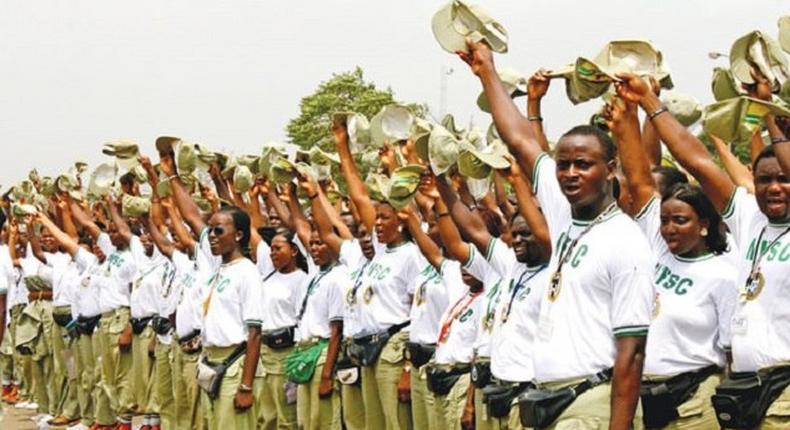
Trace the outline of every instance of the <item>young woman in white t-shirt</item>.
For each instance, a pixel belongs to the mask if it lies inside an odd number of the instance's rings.
[[[699,187],[683,184],[675,184],[662,196],[658,196],[658,189],[641,145],[636,105],[616,98],[607,108],[610,128],[618,145],[636,220],[646,235],[658,260],[655,276],[656,298],[646,352],[642,392],[643,423],[649,428],[716,428],[716,415],[710,400],[720,382],[723,369],[728,364],[731,337],[730,326],[742,271],[732,265],[732,258],[727,258],[728,245],[722,220],[712,203]],[[683,388],[689,393],[678,404],[661,407],[659,397],[649,394],[670,378],[688,378],[694,382]]]

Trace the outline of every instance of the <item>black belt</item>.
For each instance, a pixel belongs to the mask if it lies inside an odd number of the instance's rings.
[[[196,337],[200,335],[201,331],[202,330],[196,329],[191,332],[185,336],[178,339],[179,344],[185,344],[189,342],[195,338]]]
[[[132,327],[133,334],[138,335],[142,333],[151,320],[152,320],[153,316],[146,316],[148,317],[136,318],[130,318],[130,320]]]

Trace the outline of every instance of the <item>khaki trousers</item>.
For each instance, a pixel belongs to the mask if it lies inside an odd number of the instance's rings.
[[[131,388],[136,412],[141,413],[150,413],[155,412],[149,409],[156,406],[152,402],[152,380],[154,365],[154,359],[150,357],[148,351],[149,345],[154,335],[152,327],[148,324],[140,334],[133,334],[132,349]]]
[[[152,398],[155,398],[156,407],[151,409],[151,413],[159,413],[162,428],[171,429],[175,421],[175,401],[173,391],[173,374],[171,364],[171,359],[172,345],[162,343],[157,341],[155,349],[155,364],[151,382],[152,392]]]
[[[52,346],[53,363],[53,374],[49,382],[54,387],[55,411],[55,416],[61,415],[71,419],[76,418],[80,416],[78,397],[79,375],[78,368],[78,351],[76,339],[63,339],[67,332],[65,328],[55,323],[52,327],[52,333],[50,342]]]
[[[57,395],[63,387],[56,380],[53,384],[53,372],[54,364],[51,341],[54,323],[52,316],[52,301],[36,300],[28,305],[38,318],[37,328],[39,335],[33,347],[34,353],[30,357],[32,382],[34,399],[38,404],[38,412],[53,415],[57,415]]]
[[[366,429],[405,430],[412,428],[410,405],[398,402],[397,389],[403,369],[403,355],[405,343],[408,338],[408,332],[399,332],[388,340],[374,366],[362,367],[362,393],[366,416]]]
[[[258,429],[267,430],[276,430],[295,429],[297,425],[297,411],[296,402],[288,402],[285,390],[285,386],[288,382],[285,374],[284,363],[287,356],[292,352],[294,348],[273,349],[266,345],[261,345],[261,365],[264,375],[262,379],[263,391],[257,399],[259,403],[260,413],[258,420]]]
[[[134,398],[131,383],[132,352],[121,352],[118,344],[120,336],[129,323],[130,313],[128,308],[120,308],[113,311],[103,314],[99,325],[101,372],[101,376],[99,384],[99,392],[96,403],[96,419],[99,425],[111,425],[115,423],[116,417],[131,416],[134,411]]]
[[[324,364],[326,360],[327,348],[324,348],[317,362],[316,368],[311,380],[307,383],[298,385],[297,392],[297,416],[298,428],[301,430],[340,430],[341,426],[340,419],[340,399],[338,394],[334,390],[331,396],[325,399],[319,399],[319,388]]]
[[[200,408],[200,389],[197,384],[197,364],[200,352],[188,354],[182,351],[179,344],[174,341],[172,359],[173,363],[172,368],[173,376],[172,380],[174,396],[175,424],[174,428],[181,430],[203,430],[204,416]]]
[[[78,362],[81,369],[78,373],[79,379],[78,399],[80,408],[80,414],[82,418],[82,423],[87,426],[91,426],[95,420],[95,405],[96,399],[99,394],[99,388],[97,383],[100,378],[100,371],[97,365],[96,353],[99,351],[99,336],[98,331],[91,335],[80,335],[77,340]]]
[[[349,385],[341,384],[340,388],[342,417],[346,430],[366,430],[365,424],[366,414],[363,401],[361,383],[361,379],[358,385]],[[362,378],[361,373],[358,378]]]
[[[19,320],[26,305],[16,305],[10,309],[10,315],[11,319],[9,329],[9,333],[11,337],[12,358],[14,374],[14,378],[19,388],[19,398],[22,400],[27,400],[31,398],[32,391],[30,386],[32,382],[30,363],[29,357],[21,355],[15,348],[17,337],[17,331],[19,324]]]
[[[789,385],[771,405],[766,412],[766,416],[760,426],[760,430],[773,430],[786,429],[790,428],[790,387]]]
[[[411,407],[413,426],[415,430],[423,430],[441,428],[446,428],[439,425],[442,423],[436,410],[437,406],[435,396],[427,387],[426,366],[424,365],[419,368],[412,367],[410,375],[411,395]]]
[[[718,428],[718,422],[716,416],[715,411],[711,402],[711,397],[715,392],[716,387],[721,383],[722,376],[717,374],[710,376],[702,382],[693,396],[677,408],[679,417],[671,423],[662,428],[666,430],[701,430],[714,429]],[[643,379],[650,381],[649,377]]]
[[[593,430],[605,430],[609,428],[610,414],[610,401],[611,383],[607,383],[596,386],[581,394],[558,418],[548,429],[557,430],[568,429]],[[633,428],[638,430],[643,428],[641,405],[637,405],[633,424]],[[573,385],[582,381],[574,381],[570,383],[547,383],[542,386],[551,389],[557,389]]]
[[[434,395],[434,414],[437,427],[430,428],[437,428],[458,429],[461,425],[461,420],[466,404],[467,391],[471,382],[470,375],[468,373],[461,376],[446,395]]]
[[[256,428],[258,412],[257,401],[253,401],[252,407],[244,412],[238,412],[234,405],[234,399],[241,381],[245,357],[241,355],[227,370],[222,380],[219,395],[216,400],[211,400],[206,393],[201,391],[202,400],[209,430],[251,430]],[[209,347],[203,349],[210,362],[221,362],[233,352],[236,346],[226,348],[219,348]],[[253,385],[253,391],[257,397],[262,390],[262,378],[255,377]]]

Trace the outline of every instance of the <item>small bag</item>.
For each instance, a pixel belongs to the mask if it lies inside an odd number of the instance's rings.
[[[679,417],[677,408],[695,394],[700,384],[711,375],[720,371],[719,366],[713,365],[696,371],[680,374],[661,382],[642,382],[640,392],[641,401],[643,412],[643,422],[647,428],[663,428]]]
[[[716,393],[711,398],[719,422],[722,428],[753,428],[759,425],[769,407],[790,383],[790,365],[771,369],[767,369],[756,372],[733,373],[716,389]]]
[[[317,363],[323,351],[328,345],[328,340],[322,340],[317,343],[305,349],[296,348],[285,360],[285,369],[288,380],[297,384],[303,384],[307,383],[311,380],[316,369]]]
[[[528,388],[532,387],[532,384],[504,385],[492,384],[482,388],[483,398],[483,402],[487,405],[488,416],[495,418],[503,418],[509,416],[513,400]]]
[[[441,370],[441,369],[429,366],[426,373],[427,379],[427,388],[433,393],[440,396],[447,395],[463,374],[464,374],[469,372],[469,368],[461,369],[453,369],[449,371]]]
[[[89,336],[93,334],[96,328],[100,321],[101,315],[93,317],[78,317],[77,322],[77,330],[79,334]]]
[[[348,342],[343,347],[335,364],[336,379],[343,385],[350,385],[359,386],[361,382],[360,373],[360,367],[351,361],[347,354]]]
[[[137,335],[141,334],[152,319],[152,317],[146,317],[142,318],[130,318],[130,322],[132,326],[132,330],[133,334]]]
[[[366,367],[375,364],[378,358],[390,337],[391,337],[409,324],[408,320],[407,322],[395,325],[380,333],[358,337],[354,337],[348,347],[347,352],[351,360],[357,365]]]
[[[157,335],[163,336],[168,334],[172,331],[173,326],[169,318],[162,317],[157,315],[152,318],[151,324],[154,331]]]
[[[518,397],[521,424],[525,427],[532,428],[542,428],[551,426],[567,407],[571,405],[579,395],[596,386],[611,380],[612,368],[590,377],[576,386],[558,390],[552,390],[530,389]]]
[[[481,389],[490,384],[491,378],[490,361],[477,361],[472,365],[471,376],[471,380],[477,389]]]
[[[413,342],[406,342],[405,346],[404,357],[405,359],[410,361],[414,367],[419,368],[428,363],[435,353],[436,345],[432,344],[424,344]]]
[[[194,330],[193,332],[184,337],[179,339],[179,344],[181,349],[183,353],[188,354],[193,354],[199,352],[202,348],[202,341],[200,335],[200,330]]]
[[[59,326],[64,328],[68,326],[71,321],[73,320],[71,314],[60,314],[54,313],[52,314],[54,322]]]
[[[238,359],[246,353],[246,341],[235,350],[222,362],[218,364],[211,364],[206,357],[198,361],[197,372],[197,380],[198,384],[206,393],[211,400],[215,400],[218,396],[220,391],[222,380],[228,368]]]
[[[293,326],[275,330],[262,334],[262,343],[275,350],[285,349],[294,346],[294,335],[295,331]]]

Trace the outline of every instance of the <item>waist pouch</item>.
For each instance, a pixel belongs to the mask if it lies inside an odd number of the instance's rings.
[[[322,340],[317,343],[309,347],[303,349],[298,347],[290,354],[286,357],[285,364],[286,375],[289,381],[298,384],[303,384],[307,383],[311,380],[316,369],[317,363],[323,351],[328,345],[328,340]]]
[[[347,351],[350,358],[356,365],[366,367],[375,364],[380,354],[390,337],[397,333],[409,324],[408,320],[407,322],[395,325],[385,331],[371,335],[354,337],[348,347]]]
[[[404,358],[412,363],[413,366],[417,368],[421,367],[430,361],[434,354],[437,346],[433,344],[424,344],[413,342],[406,342],[405,345]]]
[[[276,350],[288,348],[294,346],[294,334],[295,330],[293,326],[275,330],[262,334],[262,343]]]
[[[449,371],[429,366],[426,373],[427,379],[427,388],[436,395],[447,395],[462,375],[470,372],[470,368],[458,368],[449,370]]]
[[[193,354],[199,352],[202,348],[202,343],[200,335],[201,331],[199,330],[195,330],[184,337],[179,339],[179,344],[182,351],[187,354]]]
[[[471,374],[471,380],[475,387],[479,389],[483,388],[491,383],[491,377],[490,362],[486,361],[484,362],[475,362],[472,367]]]
[[[519,384],[504,385],[492,384],[487,386],[482,389],[483,397],[483,401],[486,405],[488,416],[496,418],[501,418],[509,416],[513,400],[527,389],[535,387],[530,383],[523,383]]]
[[[211,400],[215,400],[218,396],[220,391],[222,380],[228,368],[246,352],[246,342],[242,342],[222,363],[212,363],[208,361],[207,357],[203,357],[198,363],[197,370],[197,380],[198,384]]]
[[[679,417],[677,407],[685,402],[695,394],[700,384],[711,375],[722,371],[718,366],[712,365],[696,371],[683,373],[661,382],[642,382],[640,392],[643,411],[643,422],[647,428],[663,428]]]
[[[147,325],[151,321],[153,317],[149,317],[137,318],[130,318],[130,322],[132,326],[132,330],[133,334],[138,335],[142,333]]]
[[[337,380],[344,385],[360,385],[361,381],[360,377],[360,368],[349,358],[347,353],[348,343],[345,343],[339,354],[335,367]]]
[[[520,395],[518,399],[521,424],[529,428],[542,428],[551,426],[567,407],[571,405],[579,395],[596,386],[607,382],[611,379],[612,369],[608,369],[590,377],[578,385],[558,390],[531,389]]]
[[[92,335],[101,318],[101,314],[93,317],[78,317],[77,322],[77,330],[79,334],[84,335]]]
[[[64,328],[69,325],[70,322],[71,324],[72,318],[71,314],[59,314],[53,313],[52,316],[55,323],[59,326]]]
[[[162,336],[166,335],[172,331],[173,326],[169,318],[162,317],[157,315],[152,318],[151,324],[153,329],[156,334]]]
[[[774,401],[790,383],[790,365],[754,372],[734,373],[728,376],[716,390],[716,393],[711,398],[720,425],[724,428],[753,428],[759,425],[767,410]]]

